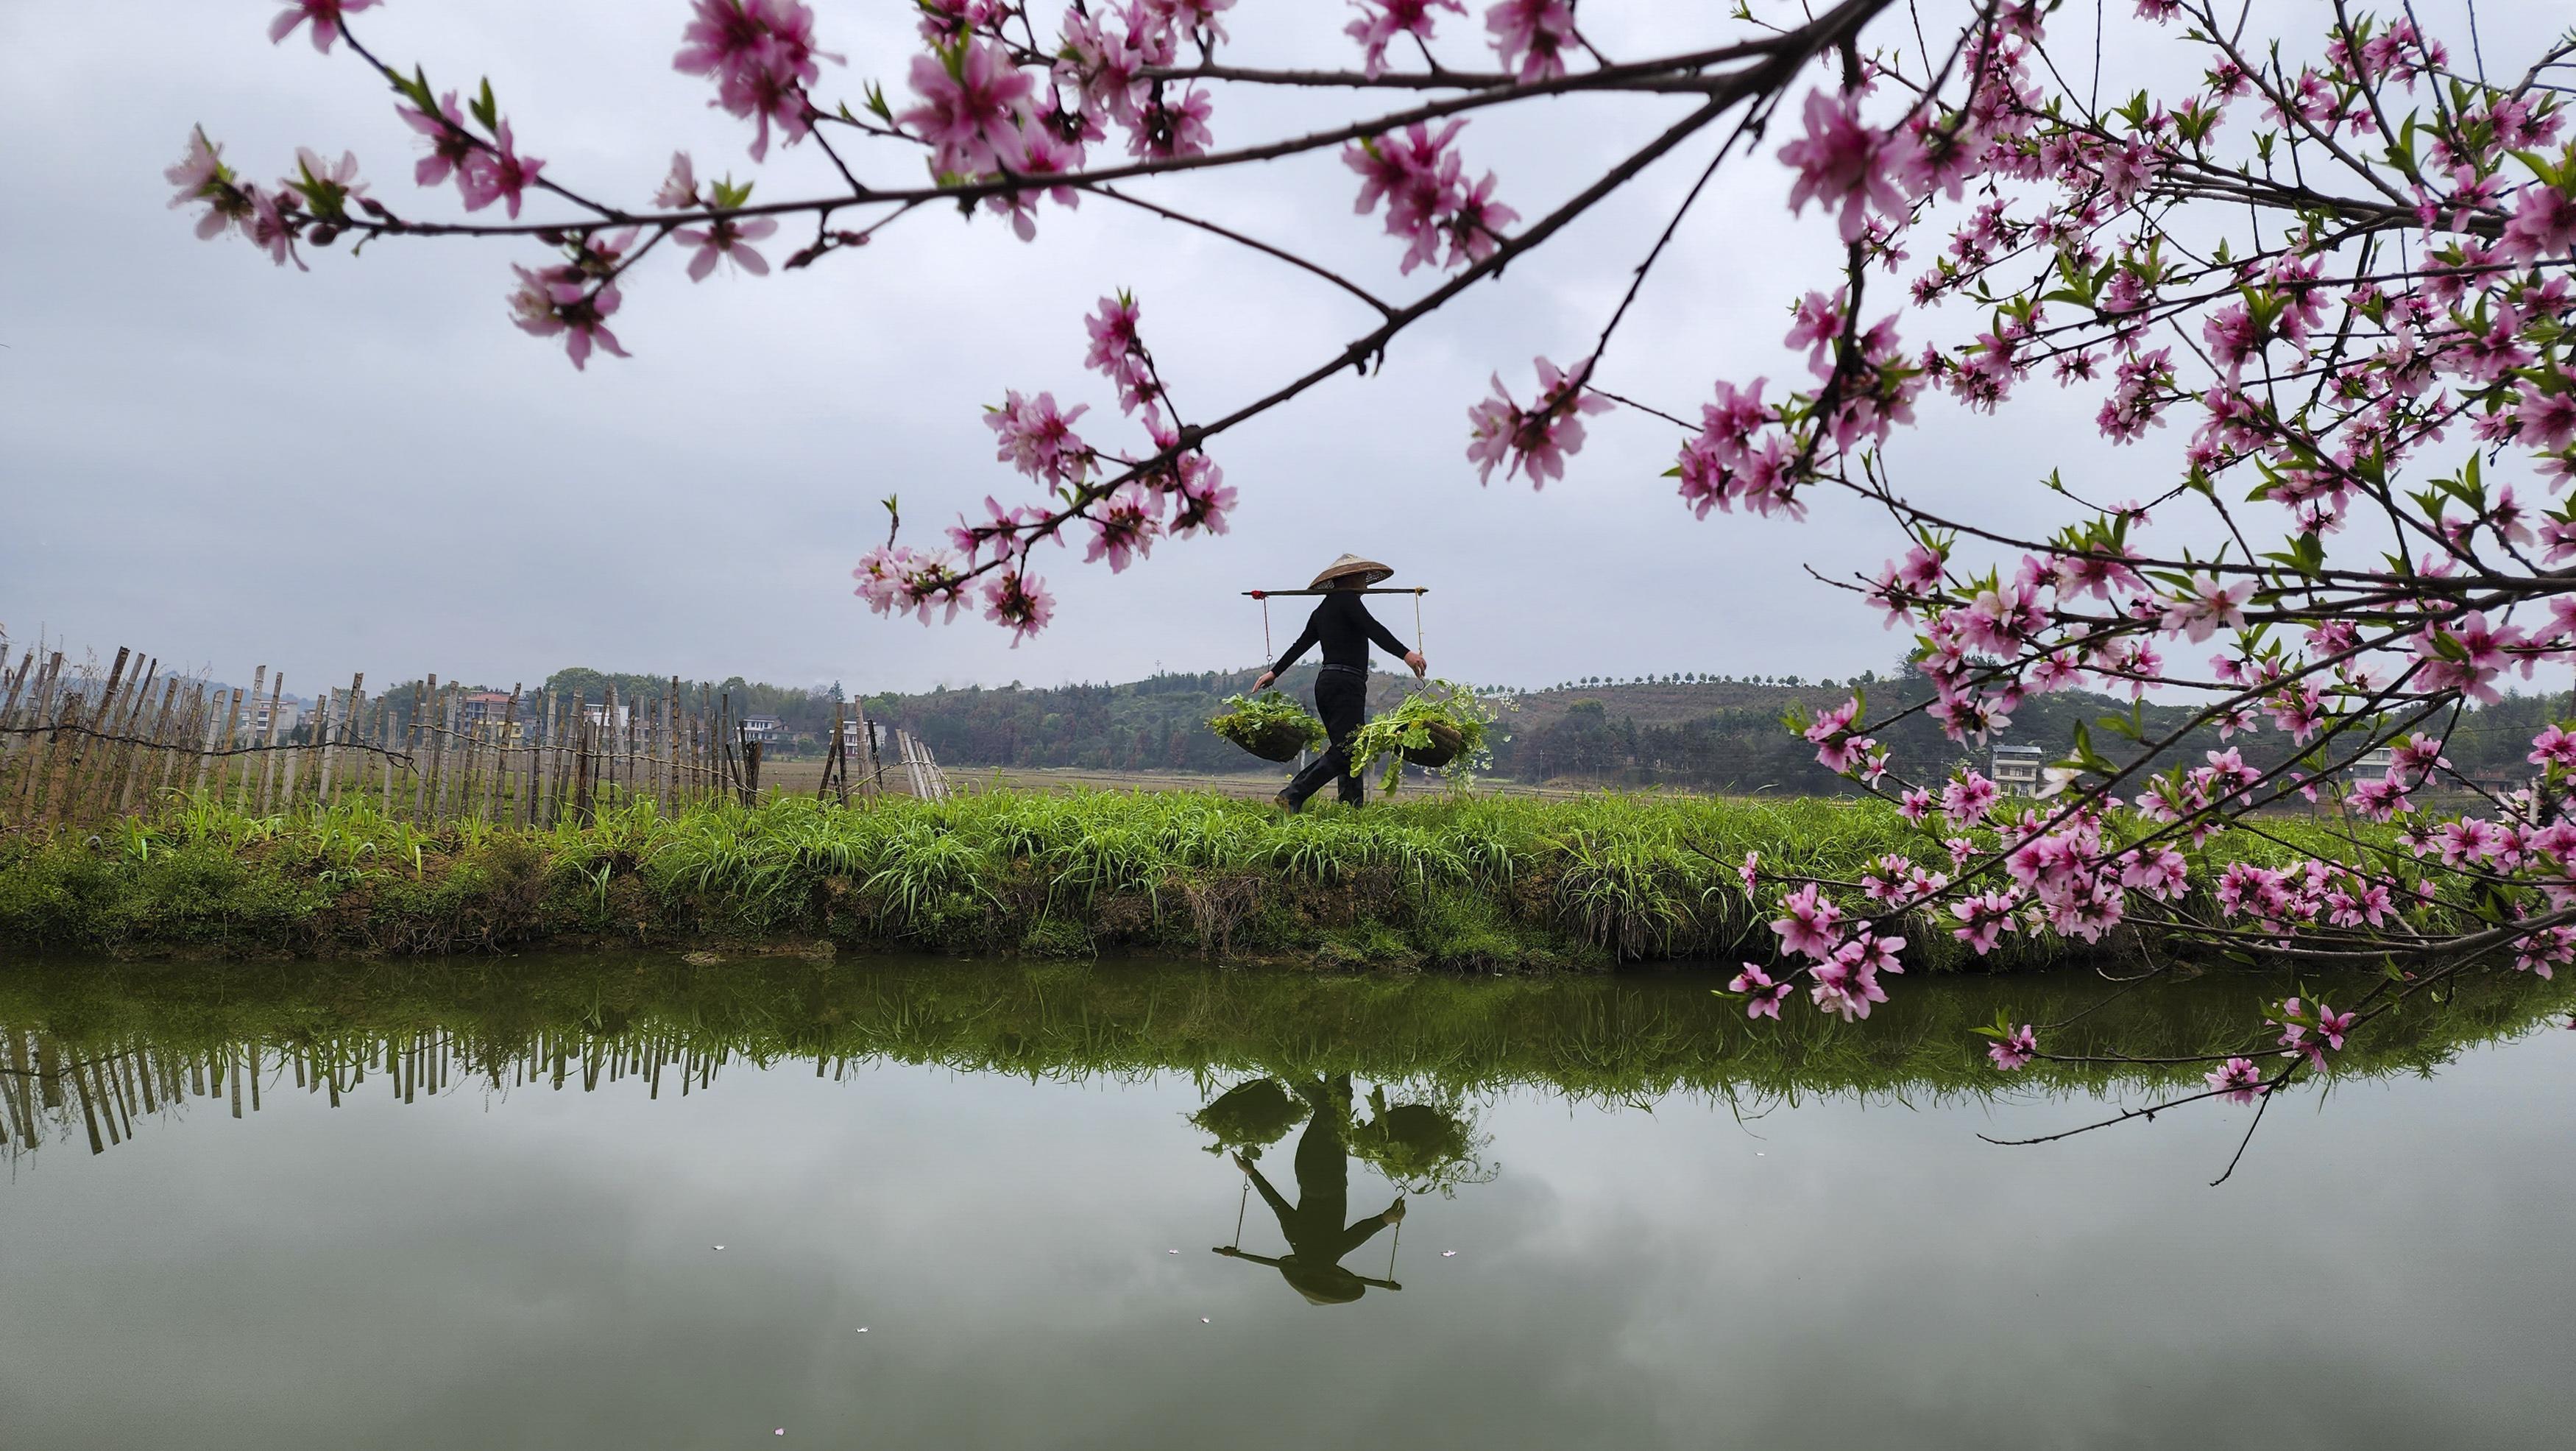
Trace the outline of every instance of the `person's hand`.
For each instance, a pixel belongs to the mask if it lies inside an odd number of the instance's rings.
[[[1403,657],[1404,662],[1419,679],[1427,675],[1427,659],[1419,650],[1407,652]]]
[[[1382,1215],[1381,1219],[1390,1224],[1399,1223],[1406,1217],[1406,1203],[1404,1197],[1399,1195]]]
[[[1274,683],[1276,676],[1273,672],[1265,671],[1253,682],[1252,693],[1256,694],[1267,689]]]
[[[1242,1252],[1237,1248],[1230,1246],[1221,1246],[1219,1247],[1212,1247],[1212,1251],[1221,1255],[1231,1257],[1240,1257]]]
[[[1250,1174],[1253,1170],[1253,1166],[1248,1157],[1238,1151],[1231,1155],[1232,1160],[1236,1166],[1246,1174]]]

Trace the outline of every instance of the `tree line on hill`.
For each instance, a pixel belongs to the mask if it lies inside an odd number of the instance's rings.
[[[1815,763],[1814,750],[1783,723],[1787,711],[1824,709],[1860,688],[1873,715],[1929,701],[1930,685],[1908,666],[1890,677],[1865,674],[1851,683],[1682,672],[1595,684],[1596,676],[1537,692],[1498,692],[1493,774],[1516,781],[1799,795],[1849,793],[1853,786]],[[880,724],[910,731],[952,768],[1002,767],[1215,774],[1280,769],[1251,757],[1205,728],[1228,696],[1247,690],[1256,672],[1243,670],[1165,673],[1126,683],[944,688],[918,694],[878,693],[850,702],[837,683],[822,689],[730,680],[679,683],[680,706],[693,712],[727,699],[736,715],[771,715],[783,722],[789,750],[821,751],[837,705],[859,707]],[[2170,734],[2189,713],[2183,705],[2140,705],[2083,691],[2027,699],[1996,743],[2040,746],[2052,760],[2068,750],[2083,724],[2096,752],[2125,765],[2145,749],[2098,722],[2123,717],[2150,742]],[[2562,695],[2509,695],[2497,704],[2468,712],[2451,727],[2447,754],[2461,773],[2498,783],[2527,776],[2528,738],[2571,703]],[[1919,709],[1879,735],[1912,779],[1938,778],[1958,764],[1987,765],[1988,752],[1948,741]],[[528,699],[551,691],[597,704],[612,683],[623,701],[659,701],[671,678],[575,667],[554,672]],[[2293,746],[2270,728],[2227,736],[2204,726],[2155,758],[2158,768],[2231,747],[2266,769],[2285,761]],[[1398,674],[1372,676],[1371,710],[1390,708],[1410,683]],[[1279,688],[1310,700],[1315,666],[1293,668]],[[418,681],[390,689],[399,716]]]
[[[1715,679],[1609,687],[1564,700],[1562,691],[1521,698],[1494,729],[1495,775],[1532,783],[1569,780],[1615,786],[1668,786],[1735,793],[1840,794],[1855,788],[1816,763],[1814,749],[1784,724],[1786,710],[1830,707],[1858,684],[1874,714],[1931,700],[1929,683],[1906,667],[1893,677],[1801,686]],[[1270,769],[1209,732],[1204,723],[1228,695],[1248,688],[1252,671],[1160,675],[1128,684],[961,689],[867,698],[871,715],[915,733],[948,765],[1216,772]],[[2031,697],[1993,744],[2036,745],[2053,761],[2070,750],[2082,725],[2096,753],[2125,766],[2176,731],[2192,712],[2183,705],[2141,705],[2085,691]],[[2565,696],[2512,695],[2451,725],[2447,753],[2459,772],[2493,781],[2528,776],[2528,738],[2569,703]],[[1927,713],[1918,710],[1881,734],[1909,777],[1937,779],[1957,764],[1988,765],[1988,750],[1948,741]],[[2270,726],[2228,734],[2204,725],[2153,754],[2152,768],[2201,763],[2207,751],[2231,749],[2265,770],[2290,758],[2296,747]],[[1404,688],[1398,676],[1380,675],[1372,681],[1371,709],[1386,709]],[[1299,667],[1282,685],[1293,697],[1311,696],[1312,667]],[[2138,741],[2102,724],[2105,717],[2125,721]]]

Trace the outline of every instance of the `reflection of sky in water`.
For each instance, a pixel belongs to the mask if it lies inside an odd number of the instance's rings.
[[[2192,1111],[2041,1149],[1989,1148],[1974,1132],[2065,1127],[2094,1104],[1905,1107],[1814,1100],[1745,1125],[1694,1100],[1606,1111],[1528,1092],[1468,1105],[1489,1179],[1411,1201],[1399,1243],[1377,1236],[1350,1263],[1404,1286],[1343,1305],[1311,1305],[1270,1271],[1211,1254],[1233,1236],[1245,1180],[1186,1117],[1229,1083],[1059,1084],[889,1066],[818,1082],[809,1065],[729,1066],[712,1090],[650,1102],[634,1082],[596,1093],[462,1090],[407,1106],[362,1091],[339,1110],[283,1091],[243,1120],[201,1101],[104,1156],[39,1150],[0,1191],[0,1439],[12,1447],[599,1447],[779,1444],[918,1446],[2531,1446],[2563,1443],[2563,1364],[2576,1270],[2557,1249],[2570,1187],[2566,1095],[2576,1083],[2576,1034],[2469,1053],[2433,1080],[2364,1085],[2278,1103],[2233,1183],[2209,1190],[2250,1110]],[[1353,1216],[1386,1203],[1384,1176],[1351,1164]],[[1285,1248],[1254,1200],[1241,1247],[1275,1257]],[[1293,1130],[1257,1161],[1288,1191]]]

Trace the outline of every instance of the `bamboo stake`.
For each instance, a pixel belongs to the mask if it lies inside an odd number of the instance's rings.
[[[821,779],[817,791],[818,802],[828,798],[832,789],[834,767],[840,758],[843,742],[842,703],[835,700],[830,741],[827,750]]]
[[[433,824],[448,818],[451,781],[456,755],[453,745],[460,707],[457,687],[451,684],[446,692],[443,704],[435,708],[434,723],[439,731],[433,751],[436,763],[431,820]]]
[[[513,822],[523,826],[533,826],[535,822],[534,809],[535,759],[541,735],[544,702],[541,697],[530,702],[530,723],[522,733],[521,751],[522,757],[512,815]]]
[[[197,718],[189,739],[195,761],[190,794],[202,797],[208,788],[208,777],[214,761],[210,753],[216,727],[216,712],[224,692],[208,683],[198,688]]]
[[[234,764],[231,752],[236,745],[241,719],[244,694],[239,686],[228,689],[224,718],[216,737],[218,751],[213,772],[212,788],[218,801],[228,802]],[[255,676],[254,690],[264,683],[265,669],[262,665]]]
[[[64,773],[79,738],[76,733],[68,744],[62,738],[67,727],[77,726],[85,709],[86,691],[71,691],[64,695],[47,736],[47,753],[43,760],[34,798],[29,804],[28,819],[32,821],[50,820],[58,812],[62,793],[56,782]]]
[[[591,822],[590,806],[593,736],[592,723],[585,707],[577,719],[572,803],[573,820],[579,825],[587,825]]]
[[[335,778],[338,766],[339,746],[363,700],[363,671],[353,675],[352,685],[340,697],[340,707],[329,722],[324,737],[317,787],[317,805],[326,810],[335,805]]]
[[[120,647],[110,674],[87,723],[87,733],[76,733],[63,764],[62,779],[51,814],[59,820],[76,820],[86,803],[84,796],[89,766],[97,733],[104,731],[111,717],[119,687],[131,654],[128,648]],[[68,723],[79,725],[76,719]]]
[[[34,681],[23,693],[18,724],[25,729],[14,736],[16,771],[13,779],[0,786],[0,803],[9,806],[13,815],[21,814],[22,804],[31,794],[37,759],[43,743],[41,728],[46,724],[54,661],[50,660],[36,665]]]
[[[30,727],[16,791],[17,816],[31,820],[42,789],[42,781],[50,755],[55,732],[43,729],[53,725],[63,657],[60,652],[53,652],[41,673],[28,723]]]
[[[582,767],[582,733],[590,729],[590,706],[583,705],[579,690],[564,698],[564,734],[554,747],[554,820],[582,821],[582,805],[574,794],[574,778]]]
[[[336,763],[336,742],[350,705],[347,693],[339,687],[327,688],[318,717],[308,738],[308,752],[312,754],[314,799],[317,810],[326,810],[330,807]]]
[[[523,684],[515,684],[507,705],[500,730],[494,741],[495,751],[493,768],[491,772],[485,815],[487,820],[498,822],[504,799],[507,771],[507,750],[516,730],[517,715]]]
[[[275,767],[281,712],[283,673],[281,668],[269,681],[269,699],[265,727],[260,733],[261,758],[259,766],[255,808],[258,815],[268,815],[276,773]]]
[[[171,784],[175,793],[191,794],[201,790],[204,765],[203,748],[211,723],[216,694],[208,682],[200,681],[191,686],[184,698],[182,730],[173,743],[177,748],[176,774]]]
[[[110,743],[95,789],[104,815],[121,815],[128,782],[143,749],[141,732],[145,714],[150,706],[150,688],[158,677],[157,660],[146,659],[141,675],[130,684],[126,692],[126,702],[113,725],[113,734],[120,739]]]
[[[444,716],[447,731],[448,760],[441,786],[441,817],[452,820],[462,815],[468,794],[472,764],[472,743],[464,724],[465,694],[461,684],[451,684],[448,705]]]
[[[532,826],[543,827],[549,824],[549,806],[547,769],[551,762],[554,734],[560,707],[560,692],[549,690],[544,695],[538,724],[531,746],[528,768],[529,819]]]
[[[5,655],[0,655],[0,803],[5,803],[12,778],[11,763],[18,757],[24,738],[13,729],[19,724],[19,704],[34,663],[34,650],[30,648],[23,654],[20,666],[14,673],[6,672]]]
[[[303,794],[309,797],[318,809],[327,805],[327,765],[330,759],[328,743],[334,727],[335,718],[345,706],[340,688],[326,686],[322,695],[315,700],[313,713],[306,725],[306,739],[295,755],[303,785]]]
[[[179,683],[175,675],[163,681],[162,699],[151,714],[149,723],[138,732],[148,745],[129,773],[119,800],[119,811],[132,811],[138,786],[144,790],[148,806],[151,773],[166,761],[168,732]]]
[[[415,686],[412,695],[412,712],[409,732],[414,763],[414,797],[412,813],[415,820],[426,820],[429,803],[430,775],[424,756],[434,748],[424,702],[423,686]],[[426,695],[434,703],[437,687],[436,675],[426,676]]]
[[[667,804],[674,795],[677,787],[674,730],[677,707],[677,678],[673,676],[666,690],[660,710],[661,759],[658,789]]]

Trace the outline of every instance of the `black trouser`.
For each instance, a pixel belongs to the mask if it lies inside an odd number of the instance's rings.
[[[1339,799],[1345,804],[1357,806],[1364,800],[1363,783],[1349,772],[1348,743],[1365,719],[1367,673],[1329,666],[1319,672],[1315,687],[1316,712],[1328,732],[1328,748],[1298,773],[1280,795],[1294,807],[1320,791],[1328,781],[1338,780]]]

